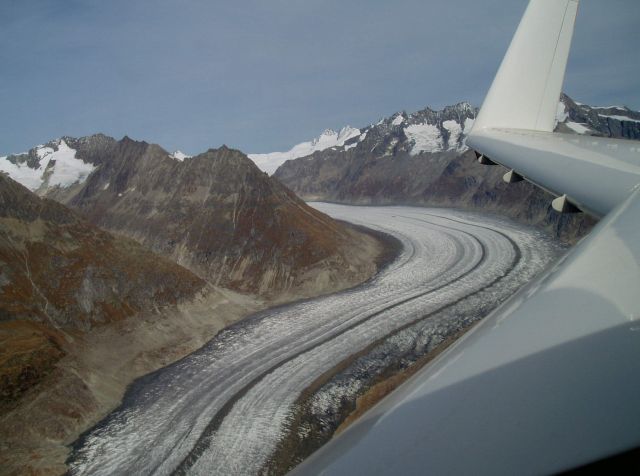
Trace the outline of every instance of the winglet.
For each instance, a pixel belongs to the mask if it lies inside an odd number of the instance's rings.
[[[578,6],[578,0],[531,0],[484,102],[473,128],[475,130],[486,128],[504,128],[533,130],[551,132],[555,125],[556,110],[564,77]]]

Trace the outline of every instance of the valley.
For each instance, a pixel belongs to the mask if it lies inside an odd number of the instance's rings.
[[[278,474],[290,468],[324,439],[328,439],[341,422],[330,419],[347,415],[347,407],[389,368],[407,366],[434,349],[443,341],[479,320],[561,254],[564,248],[539,231],[498,217],[443,209],[400,207],[355,207],[314,203],[314,207],[331,216],[392,235],[403,245],[398,256],[370,281],[349,290],[262,311],[223,330],[204,347],[172,365],[141,378],[129,388],[120,407],[76,441],[69,463],[71,474],[111,474],[115,473],[158,474],[255,474],[263,470]],[[295,434],[301,448],[288,447],[286,443],[288,434]],[[302,400],[298,398],[310,387],[315,389]]]
[[[551,196],[527,183],[503,184],[501,168],[480,166],[464,141],[478,111],[465,102],[436,111],[400,112],[362,129],[347,127],[293,147],[289,152],[247,155],[224,146],[191,156],[127,137],[119,140],[100,134],[79,138],[66,136],[0,159],[0,196],[4,203],[0,339],[5,345],[0,360],[3,385],[0,432],[6,435],[0,461],[11,475],[29,471],[55,474],[64,473],[71,443],[76,450],[70,460],[76,473],[98,471],[92,462],[113,471],[182,470],[206,473],[213,461],[228,462],[232,471],[283,473],[305,458],[375,400],[484,316],[562,252],[561,242],[576,243],[596,222],[586,215],[558,214],[549,208]],[[638,113],[622,107],[592,108],[562,96],[557,115],[558,131],[636,139]],[[287,187],[306,199],[369,206],[308,205]],[[170,428],[159,442],[148,425]],[[188,369],[173,394],[175,368]],[[399,258],[374,277],[394,251],[401,248]],[[137,430],[121,423],[123,410]],[[171,407],[166,422],[148,414],[166,414]],[[241,428],[239,441],[228,428]],[[100,460],[105,451],[118,461]],[[435,206],[444,208],[410,208],[403,205]],[[490,213],[510,216],[518,225]],[[242,461],[238,453],[256,455]]]
[[[347,289],[364,281],[375,274],[385,246],[376,236],[335,220],[310,207],[274,179],[263,174],[242,152],[223,147],[189,158],[168,153],[156,145],[124,138],[120,141],[99,134],[79,139],[64,137],[30,149],[27,153],[0,158],[0,165],[10,173],[0,175],[0,474],[65,474],[68,445],[117,406],[131,381],[192,353],[227,326],[259,310],[279,304]]]

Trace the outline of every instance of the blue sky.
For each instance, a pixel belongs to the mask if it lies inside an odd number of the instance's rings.
[[[324,129],[351,125],[359,128],[401,109],[412,111],[428,106],[437,108],[463,100],[480,105],[528,1],[524,0],[369,0],[365,1],[335,0],[148,0],[1,0],[0,11],[0,154],[19,152],[62,135],[80,136],[102,132],[120,139],[124,135],[193,154],[224,144],[249,152],[279,151],[318,135]],[[640,110],[640,54],[640,0],[582,0],[564,90],[578,101],[594,104],[624,104]]]

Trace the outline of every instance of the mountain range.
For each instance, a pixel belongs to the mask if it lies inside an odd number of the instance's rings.
[[[380,238],[333,220],[309,206],[300,198],[360,204],[408,204],[467,208],[500,213],[547,228],[569,242],[585,234],[596,221],[584,215],[558,215],[550,207],[551,196],[526,182],[507,184],[502,181],[503,168],[480,166],[464,141],[478,110],[463,102],[437,110],[427,108],[413,113],[399,112],[361,129],[348,126],[337,132],[327,129],[319,138],[293,146],[290,151],[249,155],[224,146],[193,156],[127,137],[119,140],[100,134],[80,138],[64,137],[0,159],[0,227],[0,433],[10,435],[0,447],[0,466],[15,472],[65,472],[66,446],[117,403],[129,382],[198,348],[224,326],[266,306],[350,287],[374,274],[386,249]],[[640,140],[640,113],[622,106],[590,107],[563,95],[558,106],[557,131]]]
[[[334,220],[305,204],[275,179],[262,172],[243,153],[223,146],[192,157],[127,137],[118,140],[99,134],[81,138],[63,137],[20,154],[0,158],[0,217],[0,432],[0,468],[11,474],[38,473],[64,474],[68,445],[118,403],[128,383],[197,349],[227,325],[269,305],[345,289],[366,280],[376,271],[385,245],[375,236]]]
[[[53,199],[75,210],[95,225],[115,233],[132,238],[152,251],[168,258],[215,284],[239,291],[255,293],[271,298],[278,294],[313,295],[323,286],[330,290],[333,283],[350,281],[364,269],[373,269],[352,250],[354,243],[369,238],[352,229],[337,223],[308,206],[278,181],[265,175],[243,153],[223,146],[192,157],[168,152],[157,145],[125,138],[119,141],[100,134],[79,139],[65,137],[31,149],[28,153],[0,158],[0,168],[41,196]]]
[[[463,102],[437,111],[427,108],[413,113],[399,112],[365,128],[341,145],[334,145],[306,156],[284,161],[273,175],[304,199],[361,204],[407,204],[466,208],[505,214],[526,223],[540,225],[566,241],[573,242],[589,230],[596,220],[584,215],[559,215],[550,208],[552,196],[525,181],[511,184],[503,183],[502,176],[507,171],[500,167],[481,166],[475,160],[475,154],[465,145],[465,135],[472,125],[478,110],[467,103]],[[632,139],[640,139],[640,113],[621,106],[593,107],[578,103],[563,94],[558,105],[557,131]]]

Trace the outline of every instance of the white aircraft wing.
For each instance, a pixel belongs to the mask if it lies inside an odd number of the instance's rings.
[[[560,196],[553,204],[559,210],[578,208],[603,218],[588,236],[546,274],[527,286],[372,410],[293,471],[297,474],[548,474],[579,467],[623,455],[640,446],[640,143],[552,133],[578,2],[574,0],[531,0],[467,142],[480,156],[481,162],[502,164],[511,172],[505,179],[524,178]]]

